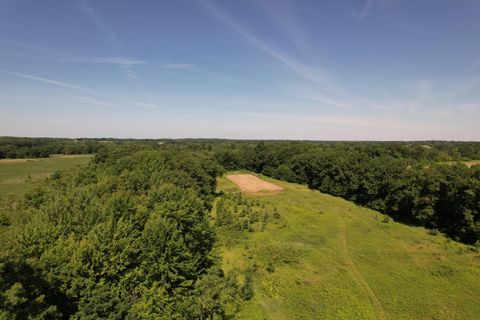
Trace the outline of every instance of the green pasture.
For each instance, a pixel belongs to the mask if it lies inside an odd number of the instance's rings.
[[[280,221],[268,224],[264,231],[242,232],[242,236],[232,233],[221,233],[222,264],[225,271],[254,269],[254,297],[241,307],[238,319],[460,319],[480,319],[480,254],[475,248],[452,241],[440,234],[430,234],[425,228],[409,226],[395,222],[380,213],[361,207],[342,199],[313,191],[302,185],[288,183],[260,176],[264,179],[280,185],[284,188],[284,192],[267,195],[246,195],[278,208],[281,215]],[[218,181],[218,192],[239,192],[236,186],[223,176]]]
[[[86,165],[93,155],[56,155],[48,158],[28,159],[4,159],[0,160],[0,198],[11,195],[17,199],[21,198],[26,191],[32,188],[35,184],[39,183],[56,171],[67,171],[82,165]]]

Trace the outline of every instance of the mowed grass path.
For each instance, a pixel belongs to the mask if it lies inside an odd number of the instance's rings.
[[[222,247],[223,266],[226,271],[235,268],[241,269],[255,265],[257,270],[254,277],[254,298],[243,306],[237,318],[244,319],[480,319],[480,254],[469,247],[449,240],[441,235],[430,235],[424,228],[413,227],[390,221],[383,222],[384,216],[379,213],[356,205],[343,199],[323,194],[303,186],[261,177],[284,188],[283,192],[266,195],[246,195],[277,206],[281,215],[281,223],[268,223],[265,232],[245,233],[245,237],[232,247]],[[218,191],[229,192],[239,192],[234,183],[223,177],[218,180]],[[268,272],[264,266],[274,260],[275,272]]]
[[[26,191],[34,187],[34,185],[42,181],[56,171],[67,171],[82,165],[86,165],[92,157],[92,155],[55,155],[48,158],[28,159],[4,159],[0,160],[0,196],[7,196],[11,194],[18,199],[22,197]]]

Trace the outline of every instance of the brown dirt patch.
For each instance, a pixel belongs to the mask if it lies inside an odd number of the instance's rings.
[[[0,163],[17,163],[26,162],[30,162],[39,161],[35,159],[35,160],[23,158],[19,158],[17,159],[0,159]]]
[[[470,160],[472,161],[468,161],[464,162],[468,167],[471,167],[480,165],[480,160]]]
[[[243,192],[250,193],[275,192],[283,191],[283,188],[275,184],[268,182],[250,174],[234,174],[232,175],[227,175],[226,177],[237,185]]]

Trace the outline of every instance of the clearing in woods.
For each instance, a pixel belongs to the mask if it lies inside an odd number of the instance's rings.
[[[284,189],[278,185],[268,182],[257,177],[251,174],[232,174],[227,176],[227,178],[236,184],[243,192],[248,193],[271,192],[278,192]]]
[[[35,184],[40,183],[56,171],[68,171],[80,166],[86,165],[92,159],[93,155],[53,155],[47,158],[23,159],[0,159],[0,198],[11,195],[18,200],[23,196],[25,192],[33,188]]]
[[[6,221],[14,225],[26,220],[26,215],[20,205],[25,193],[41,183],[55,172],[64,172],[74,170],[82,166],[86,166],[94,155],[53,155],[47,158],[21,159],[0,159],[0,221]],[[0,253],[2,253],[9,247],[11,240],[15,238],[14,234],[17,228],[5,227],[0,223]]]
[[[235,319],[273,319],[277,320],[298,319],[447,319],[480,319],[480,253],[473,247],[452,241],[440,234],[431,235],[425,228],[409,226],[395,222],[378,212],[361,207],[343,199],[311,190],[302,185],[284,182],[262,176],[242,175],[240,181],[236,172],[218,179],[218,191],[226,194],[240,192],[239,188],[233,181],[243,188],[251,181],[265,180],[282,188],[284,192],[254,193],[248,189],[247,198],[268,208],[277,207],[280,219],[270,219],[263,231],[258,230],[240,232],[235,230],[221,235],[222,266],[225,272],[254,269],[253,284],[254,294],[252,299],[242,305]],[[256,187],[255,191],[265,187]]]

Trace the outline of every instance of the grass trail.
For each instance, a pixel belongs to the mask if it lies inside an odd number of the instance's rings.
[[[339,231],[341,246],[342,250],[348,270],[350,271],[350,275],[355,282],[364,292],[370,301],[377,317],[377,319],[385,319],[383,307],[377,296],[363,276],[352,259],[348,251],[347,238],[347,234],[344,219],[341,214],[339,216],[340,226]]]

